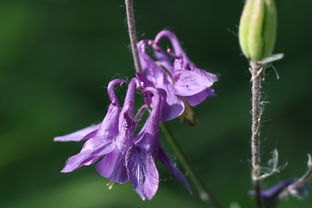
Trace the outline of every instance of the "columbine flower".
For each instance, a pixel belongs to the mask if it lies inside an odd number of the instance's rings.
[[[161,91],[151,87],[144,88],[143,92],[146,104],[142,106],[136,116],[133,116],[134,108],[135,92],[138,85],[135,77],[129,83],[123,107],[122,110],[114,92],[114,86],[123,81],[119,80],[112,80],[108,87],[108,92],[111,102],[107,113],[103,121],[99,124],[88,127],[68,135],[54,138],[55,141],[78,141],[87,140],[79,153],[73,156],[68,159],[62,172],[71,172],[83,166],[92,164],[98,161],[96,169],[100,175],[107,178],[116,183],[122,184],[130,180],[134,188],[143,200],[149,200],[154,196],[158,189],[159,177],[155,162],[158,158],[162,162],[184,187],[190,191],[190,188],[182,173],[177,169],[160,146],[159,137],[160,110],[162,103],[160,92]],[[151,107],[151,113],[141,131],[136,135],[134,132],[143,111],[147,109],[146,106]]]
[[[186,55],[181,46],[176,36],[169,31],[164,30],[157,35],[154,41],[143,40],[138,43],[139,54],[143,72],[137,74],[138,79],[141,81],[144,87],[153,86],[153,87],[163,89],[165,92],[165,101],[162,108],[161,120],[164,121],[173,119],[182,114],[185,109],[185,101],[192,106],[198,105],[208,97],[214,95],[214,90],[210,88],[217,79],[215,75],[200,69],[195,66]],[[169,48],[166,54],[159,45],[160,41],[164,38],[168,38],[173,47],[173,51]],[[146,49],[150,44],[154,50],[157,60],[155,61],[148,55]]]
[[[159,139],[159,133],[161,97],[156,89],[152,88],[145,88],[146,92],[153,93],[153,95],[151,103],[152,111],[144,126],[137,136],[136,140],[133,145],[128,151],[126,159],[126,164],[128,171],[129,178],[136,192],[140,195],[143,200],[150,200],[156,193],[158,188],[159,180],[159,176],[158,171],[156,167],[155,160],[159,159],[184,186],[190,191],[190,188],[187,182],[179,171],[168,158],[167,156],[160,146]]]

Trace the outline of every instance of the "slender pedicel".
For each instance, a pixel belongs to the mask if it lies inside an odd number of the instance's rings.
[[[134,63],[136,72],[140,72],[142,71],[139,59],[137,45],[137,37],[135,24],[135,20],[133,8],[133,1],[131,0],[125,0],[126,10],[127,16],[127,20],[129,35],[131,47],[133,58]]]
[[[217,199],[214,196],[207,188],[204,184],[200,177],[199,177],[182,151],[176,140],[174,136],[167,125],[166,124],[162,122],[160,126],[167,140],[171,146],[175,154],[192,181],[197,189],[201,200],[210,202],[211,206],[214,208],[221,208],[221,206]]]

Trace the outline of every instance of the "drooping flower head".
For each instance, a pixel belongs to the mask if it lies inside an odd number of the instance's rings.
[[[208,97],[214,95],[214,91],[211,87],[217,79],[216,75],[207,72],[196,67],[190,60],[182,48],[176,36],[171,31],[164,30],[158,34],[154,40],[144,40],[139,42],[138,45],[139,54],[143,72],[137,74],[138,79],[141,81],[144,87],[153,86],[153,87],[162,89],[166,92],[162,109],[161,120],[164,121],[173,119],[182,114],[185,109],[185,101],[192,106],[198,105]],[[168,49],[166,53],[160,46],[160,41],[165,38],[168,38],[174,50]],[[147,52],[147,46],[152,46],[156,59],[157,60],[152,59]]]
[[[150,200],[157,192],[159,181],[159,175],[156,166],[156,161],[158,158],[180,182],[190,191],[190,188],[182,173],[177,169],[160,146],[159,137],[160,111],[162,103],[161,89],[156,89],[150,86],[141,90],[145,98],[145,104],[141,107],[136,116],[134,114],[134,108],[135,94],[138,84],[137,78],[133,78],[129,84],[122,109],[114,92],[114,86],[123,81],[119,80],[112,80],[108,87],[108,92],[111,102],[106,115],[100,124],[94,125],[68,135],[54,138],[55,141],[80,141],[87,140],[79,153],[73,156],[68,159],[62,172],[71,172],[83,166],[93,164],[98,161],[96,165],[96,169],[99,174],[113,182],[120,184],[125,183],[130,180],[134,188],[143,200]],[[147,109],[147,106],[152,110],[144,125],[137,135],[135,129],[143,111]]]
[[[187,190],[191,192],[190,187],[183,175],[169,158],[161,146],[159,136],[160,122],[174,119],[179,116],[184,112],[190,112],[190,106],[198,105],[208,97],[214,95],[214,91],[211,87],[217,79],[216,75],[207,72],[197,67],[187,56],[180,44],[177,38],[172,32],[164,30],[158,34],[154,40],[143,40],[138,43],[138,51],[140,62],[142,67],[142,71],[136,74],[136,78],[132,78],[128,85],[127,91],[122,108],[120,105],[114,91],[115,86],[124,82],[118,79],[111,81],[108,86],[108,93],[111,103],[105,116],[101,123],[87,127],[74,133],[59,137],[54,138],[55,141],[85,141],[81,151],[68,159],[62,172],[71,172],[83,166],[90,165],[96,163],[96,169],[99,174],[104,177],[115,183],[122,184],[130,181],[133,187],[143,200],[148,200],[152,199],[158,190],[159,180],[159,174],[156,165],[158,159],[177,179]],[[135,93],[138,89],[144,97],[144,103],[135,115]],[[136,131],[137,125],[142,115],[149,108],[150,113],[143,126],[140,130]],[[172,45],[172,49],[165,51],[161,48],[160,43],[164,39],[168,39]],[[147,51],[148,47],[153,50],[153,58]]]

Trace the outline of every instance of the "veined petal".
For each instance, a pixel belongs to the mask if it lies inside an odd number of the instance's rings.
[[[101,124],[97,125],[96,131],[91,131],[91,133],[86,133],[82,136],[89,138],[84,145],[79,153],[71,157],[67,160],[64,168],[61,172],[70,172],[85,165],[89,165],[92,164],[105,155],[112,151],[114,146],[113,141],[118,134],[118,126],[120,111],[119,103],[114,93],[114,86],[122,81],[118,80],[113,80],[109,85],[108,89],[111,100],[112,98],[112,103],[109,107],[107,113],[104,118]],[[75,138],[79,138],[79,134],[78,136],[77,133],[73,133]]]
[[[136,147],[132,147],[134,148],[129,149],[126,159],[126,164],[128,172],[129,178],[133,187],[143,200],[151,200],[157,192],[159,181],[159,176],[158,171],[155,164],[155,160],[151,154],[143,149]]]
[[[127,170],[125,164],[125,155],[117,149],[115,148],[112,152],[106,155],[101,161],[97,163],[96,168],[97,172],[102,176],[107,178],[116,183],[121,184],[126,183],[128,180]]]
[[[191,96],[196,94],[202,91],[207,88],[212,87],[213,83],[209,77],[207,77],[205,73],[199,73],[194,71],[186,70],[178,70],[180,71],[175,71],[174,75],[175,85],[174,83],[175,89],[175,91],[176,95],[183,96]]]
[[[119,119],[120,113],[120,107],[113,104],[110,104],[107,113],[104,118],[98,130],[96,135],[99,136],[103,135],[103,139],[107,138],[111,138],[115,136],[117,136],[118,132]]]
[[[180,171],[168,157],[167,155],[161,147],[159,149],[158,158],[165,166],[173,175],[191,194],[192,192],[191,188],[189,184],[182,173]]]
[[[128,87],[127,93],[122,111],[119,118],[119,132],[112,142],[114,147],[112,151],[108,154],[98,163],[97,162],[96,168],[99,174],[104,177],[109,178],[110,180],[120,184],[124,183],[128,181],[128,177],[126,168],[125,163],[125,155],[128,150],[133,142],[133,132],[135,128],[136,123],[132,116],[133,110],[135,91],[135,79],[132,79]]]
[[[74,171],[75,170],[83,166],[92,164],[101,157],[106,154],[112,151],[112,144],[109,142],[105,143],[100,143],[100,147],[99,145],[96,149],[85,149],[83,148],[80,153],[69,158],[66,162],[65,166],[61,172],[65,173]],[[96,138],[91,138],[93,139],[86,141],[88,142]]]
[[[97,125],[92,125],[83,129],[77,131],[63,136],[59,136],[54,138],[53,140],[56,141],[61,141],[65,142],[70,141],[81,141],[89,139],[96,134],[97,131],[100,125],[101,124],[95,124]]]

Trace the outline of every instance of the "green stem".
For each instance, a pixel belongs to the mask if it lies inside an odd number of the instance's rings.
[[[204,201],[209,201],[212,207],[215,208],[220,208],[221,206],[212,193],[209,192],[207,188],[202,181],[193,168],[190,163],[187,159],[185,155],[182,151],[173,134],[165,123],[161,123],[160,125],[163,132],[166,138],[173,150],[175,154],[192,181],[199,193],[200,198]]]

